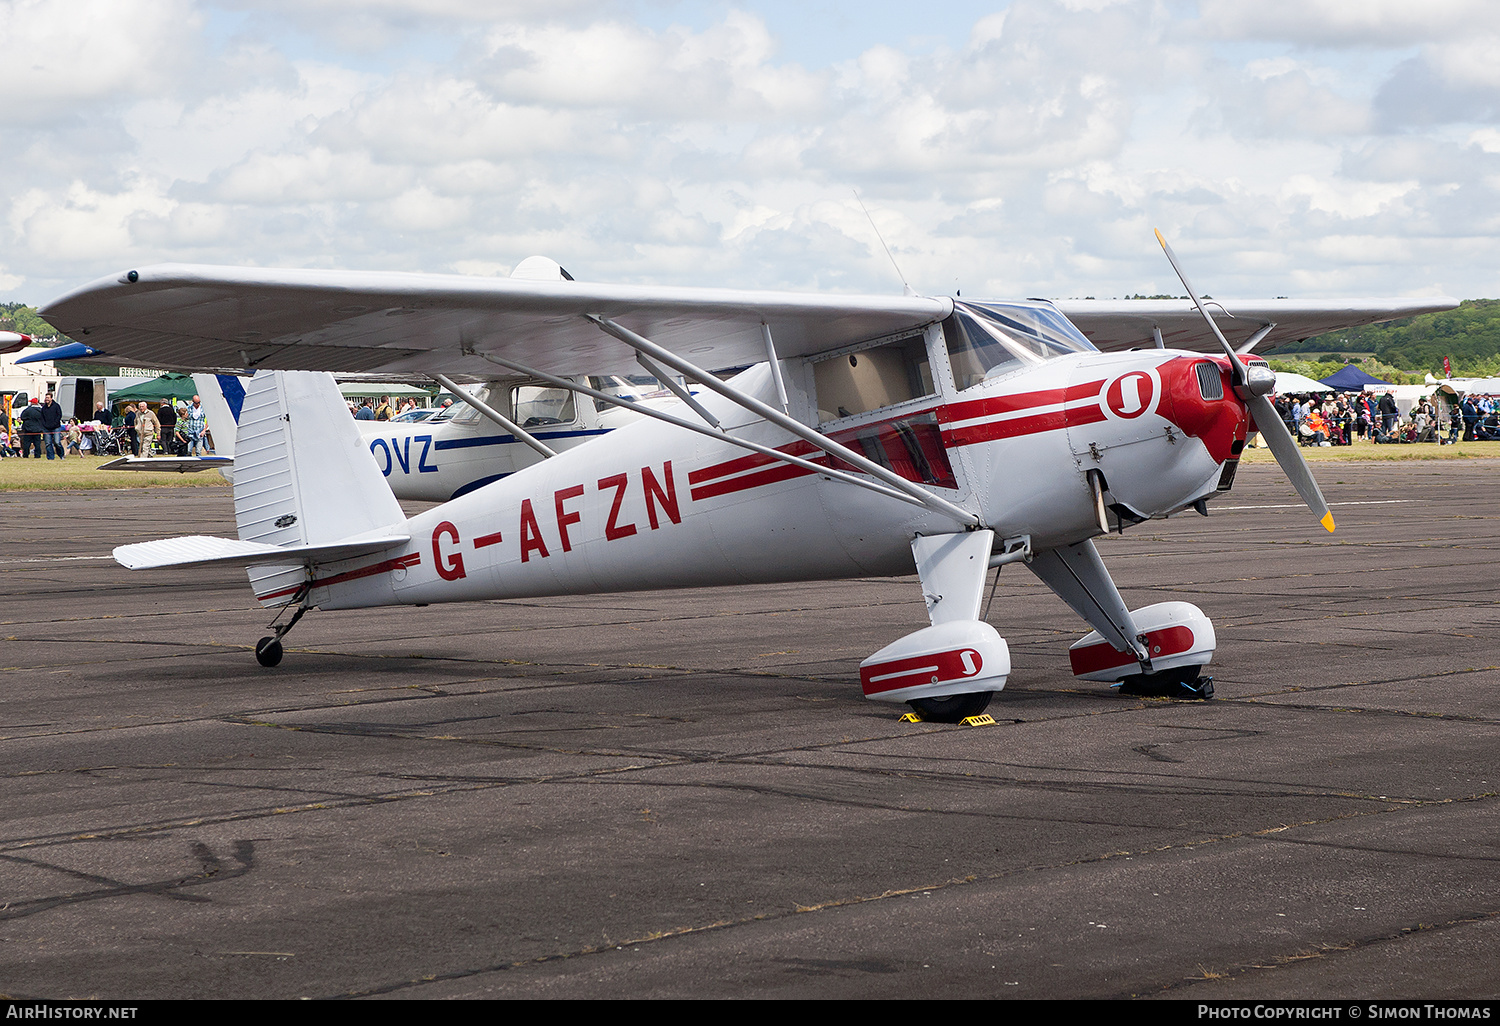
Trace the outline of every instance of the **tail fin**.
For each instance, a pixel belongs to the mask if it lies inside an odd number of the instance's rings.
[[[386,532],[405,521],[405,515],[365,446],[331,375],[316,372],[260,371],[246,389],[239,417],[233,492],[240,540],[279,546],[322,546],[370,532]],[[257,594],[282,596],[267,605],[284,604],[286,591],[307,579],[303,565],[251,567],[250,580]]]
[[[245,393],[244,382],[238,376],[219,374],[196,373],[191,376],[206,412],[207,426],[212,437],[215,455],[233,457],[236,443],[236,429]],[[224,475],[232,480],[232,469]]]

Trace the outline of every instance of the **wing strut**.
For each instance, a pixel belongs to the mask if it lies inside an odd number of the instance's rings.
[[[605,403],[762,454],[830,478],[839,480],[887,497],[925,508],[926,504],[908,495],[867,480],[771,447],[739,438],[720,429],[715,429],[656,410],[560,377],[555,376],[494,355],[464,350],[508,370],[586,395]]]
[[[695,412],[712,427],[722,430],[720,421],[694,398],[688,389],[680,385],[666,372],[642,353],[637,353],[637,360],[644,369],[656,378],[658,382],[672,392],[686,405]]]
[[[461,388],[448,376],[434,372],[431,377],[481,414],[497,424],[546,458],[557,455],[554,451],[534,436],[487,404],[481,401]]]
[[[1276,326],[1275,322],[1267,322],[1266,324],[1236,349],[1237,353],[1242,355],[1252,352],[1255,346],[1265,338]]]
[[[691,378],[744,409],[786,430],[830,455],[855,467],[913,498],[917,503],[969,526],[979,526],[978,516],[896,474],[817,431],[730,385],[655,343],[606,318],[591,314],[584,316],[603,331],[653,359]]]
[[[788,396],[779,359],[774,344],[773,338],[768,324],[762,320],[761,327],[766,348],[768,361],[777,390],[778,398],[784,413],[790,413]]]

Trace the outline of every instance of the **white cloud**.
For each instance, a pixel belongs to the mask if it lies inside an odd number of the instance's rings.
[[[1468,140],[1470,144],[1477,147],[1487,153],[1500,153],[1500,129],[1494,128],[1482,128],[1471,133]]]
[[[1338,217],[1348,219],[1366,217],[1378,213],[1395,201],[1411,193],[1420,184],[1415,181],[1393,183],[1340,181],[1306,175],[1293,175],[1282,189],[1282,197],[1298,200],[1305,200],[1309,209],[1330,213]]]
[[[814,114],[825,89],[825,76],[812,75],[793,65],[771,64],[774,42],[761,20],[730,10],[723,23],[698,34],[679,27],[658,33],[619,21],[604,21],[579,27],[561,24],[497,26],[486,37],[487,60],[478,73],[493,94],[513,101],[567,108],[605,108],[658,118],[718,121]]]
[[[201,20],[188,0],[75,0],[66,4],[40,0],[6,0],[0,4],[0,39],[6,40],[5,103],[0,123],[35,125],[74,112],[86,104],[118,105],[132,98],[152,95],[170,83],[173,65],[192,49]]]
[[[1249,130],[1261,136],[1295,136],[1319,138],[1363,135],[1371,129],[1372,113],[1369,101],[1345,97],[1317,81],[1328,77],[1298,66],[1285,58],[1270,62],[1252,62],[1247,74],[1226,82],[1220,94],[1220,109],[1228,127]]]
[[[375,202],[390,199],[411,182],[413,176],[407,168],[376,163],[366,152],[336,153],[325,147],[315,147],[309,150],[251,154],[243,161],[229,167],[210,183],[206,195],[227,203],[273,206],[312,202]]]
[[[626,6],[590,0],[545,5],[461,0],[173,0],[83,7],[93,23],[51,3],[0,0],[0,25],[47,57],[14,75],[20,101],[5,111],[14,158],[0,187],[0,240],[8,257],[0,289],[62,289],[116,267],[162,259],[504,273],[525,255],[545,252],[582,277],[629,281],[899,291],[899,283],[850,189],[857,187],[907,276],[916,287],[1010,294],[1102,295],[1176,290],[1150,230],[1160,225],[1214,294],[1345,290],[1367,293],[1439,286],[1471,295],[1497,284],[1500,175],[1500,17],[1493,5],[1270,0],[1258,6],[1205,0],[1195,11],[1143,0],[1023,0],[919,44],[902,27],[852,57],[796,63],[779,56],[799,27],[795,8],[715,9],[694,27],[642,22]]]
[[[138,218],[167,215],[176,205],[162,193],[158,183],[142,181],[120,191],[109,193],[99,192],[79,182],[71,183],[59,193],[32,189],[17,197],[10,210],[10,227],[26,247],[44,261],[85,260],[104,254],[106,259],[122,257],[131,251],[135,242],[131,229]]]
[[[374,208],[374,213],[380,222],[399,231],[445,232],[469,221],[472,207],[466,198],[438,195],[425,186],[418,186],[407,190]]]
[[[1367,46],[1406,47],[1425,41],[1462,38],[1477,32],[1492,32],[1500,27],[1500,11],[1488,0],[1359,0],[1258,0],[1252,4],[1239,0],[1200,0],[1201,24],[1208,33],[1222,38],[1283,40],[1309,46]]]
[[[1493,27],[1489,33],[1476,33],[1465,38],[1435,44],[1425,49],[1423,58],[1446,84],[1459,89],[1475,88],[1489,90],[1500,88],[1500,34]]]

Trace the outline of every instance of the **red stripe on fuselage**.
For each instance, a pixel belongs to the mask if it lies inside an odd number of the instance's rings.
[[[689,472],[688,479],[690,486],[743,472],[778,461],[773,457],[760,453],[752,453],[721,463]],[[784,452],[790,455],[801,456],[820,451],[809,442],[799,440],[784,446],[778,447],[778,451]]]
[[[943,433],[944,444],[950,448],[1061,429],[1068,426],[1100,422],[1107,419],[1101,407],[1095,405],[1064,410],[1055,410],[1044,413],[945,429]]]
[[[383,561],[373,565],[345,572],[325,579],[312,581],[312,587],[322,587],[362,578],[397,569],[419,565],[421,561],[421,553],[412,553],[407,555]],[[260,601],[294,594],[302,587],[300,585],[256,597]]]
[[[783,462],[758,472],[718,481],[691,489],[691,498],[696,501],[744,490],[798,477],[810,475],[815,472],[796,465]],[[772,461],[767,457],[767,463]]]
[[[947,426],[982,417],[998,416],[1097,397],[1105,382],[1101,380],[1061,388],[997,396],[934,407],[944,447],[949,448],[1060,429],[1072,424],[1094,423],[1106,419],[1101,405],[1094,404],[957,427]],[[815,472],[784,462],[777,467],[775,458],[757,452],[688,472],[692,500],[702,500],[813,474]],[[861,471],[832,458],[806,441],[798,441],[777,448],[789,454],[808,458],[813,462],[856,473]],[[755,473],[746,473],[761,467],[768,468]]]
[[[1101,380],[1062,388],[996,396],[945,405],[937,408],[937,417],[941,424],[955,423],[986,416],[993,416],[1046,406],[1058,405],[1077,400],[1097,396],[1105,383]]]

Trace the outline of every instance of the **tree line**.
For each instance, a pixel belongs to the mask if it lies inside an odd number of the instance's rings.
[[[59,335],[56,329],[41,318],[35,309],[22,303],[0,303],[0,330],[16,331],[30,336],[35,339],[52,338]]]
[[[1454,377],[1483,377],[1500,375],[1500,300],[1480,299],[1463,301],[1457,309],[1341,331],[1282,346],[1262,353],[1267,358],[1280,357],[1342,365],[1343,359],[1329,360],[1324,354],[1353,351],[1372,354],[1372,361],[1416,377],[1418,382],[1426,372],[1443,378],[1443,358],[1449,356]]]

